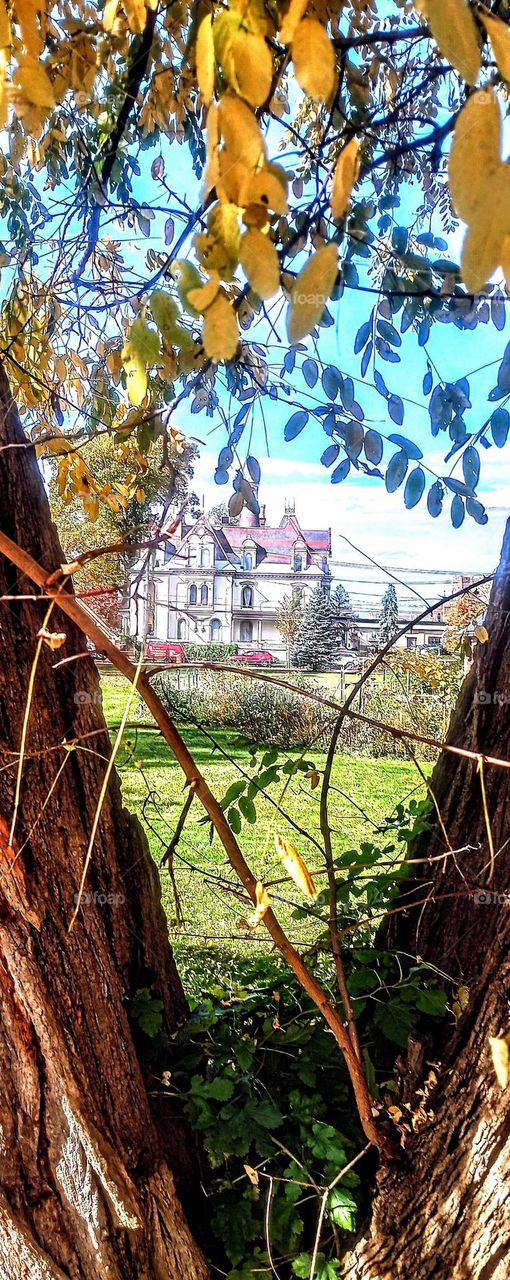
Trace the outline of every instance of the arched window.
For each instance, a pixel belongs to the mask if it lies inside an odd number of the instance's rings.
[[[304,555],[300,552],[294,552],[294,571],[300,573],[303,571],[304,563]]]
[[[210,623],[210,638],[211,642],[218,642],[221,637],[221,622],[217,619],[212,619]]]
[[[189,605],[196,605],[197,601],[197,586],[194,584],[192,584],[189,589]]]
[[[243,608],[249,608],[253,607],[253,588],[250,586],[246,586],[242,588],[241,599],[241,604]]]
[[[202,545],[200,552],[200,567],[210,567],[210,550],[208,546]]]
[[[240,640],[243,642],[251,642],[253,638],[253,625],[251,621],[243,620],[240,626]]]
[[[245,550],[243,553],[243,569],[249,571],[253,570],[253,555],[252,551]]]
[[[208,604],[209,590],[207,584],[202,584],[200,592],[200,604],[203,606]]]
[[[177,624],[177,640],[181,640],[181,641],[186,639],[186,620],[182,618],[179,618]]]

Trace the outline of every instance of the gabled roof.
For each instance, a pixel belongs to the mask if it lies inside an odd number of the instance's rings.
[[[216,543],[223,559],[234,565],[240,562],[240,553],[246,541],[252,542],[263,551],[262,559],[267,563],[283,564],[290,561],[295,543],[303,541],[312,560],[319,564],[322,557],[331,553],[331,529],[302,529],[295,515],[286,516],[279,527],[259,526],[244,527],[239,525],[227,524],[217,528],[213,527],[205,516],[201,515],[192,526],[182,526],[182,536],[175,549],[175,554],[179,555],[191,536],[195,534],[197,528],[203,527]]]

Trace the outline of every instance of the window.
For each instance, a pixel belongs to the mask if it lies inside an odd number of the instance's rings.
[[[253,570],[253,553],[250,551],[243,551],[243,569],[249,571]]]
[[[202,606],[208,604],[209,590],[207,584],[202,584],[200,592],[200,603]]]
[[[221,637],[221,622],[217,619],[212,619],[210,623],[210,638],[211,642],[218,642]]]
[[[177,624],[177,640],[186,640],[186,620],[182,618],[179,618]]]
[[[294,571],[300,573],[303,571],[304,565],[304,557],[302,553],[296,552],[294,555]]]
[[[243,608],[249,608],[253,607],[253,588],[250,586],[246,586],[242,588],[241,597],[241,604]]]
[[[417,637],[407,637],[406,641],[406,645],[407,649],[415,649],[417,646]]]
[[[197,586],[194,584],[192,584],[189,589],[189,604],[194,606],[197,602]]]
[[[202,546],[200,552],[200,567],[209,567],[210,563],[210,550],[208,546]]]
[[[243,642],[251,642],[253,637],[253,625],[251,621],[242,621],[240,627],[240,640]]]
[[[196,565],[198,558],[198,553],[196,544],[189,542],[187,551],[188,565]]]

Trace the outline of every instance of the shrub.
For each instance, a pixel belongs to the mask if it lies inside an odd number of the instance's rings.
[[[211,643],[202,645],[190,643],[185,643],[183,646],[186,658],[188,662],[209,662],[226,663],[238,650],[238,646],[234,644]]]
[[[252,681],[235,673],[199,672],[197,687],[185,690],[177,688],[177,678],[174,672],[168,670],[156,677],[153,683],[164,705],[173,718],[206,724],[212,727],[232,727],[256,742],[286,747],[300,747],[312,742],[320,744],[326,728],[331,723],[332,713],[301,696],[270,682]],[[308,687],[307,682],[296,679],[295,684]]]

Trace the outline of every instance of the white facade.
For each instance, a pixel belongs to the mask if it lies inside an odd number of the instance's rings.
[[[216,530],[203,515],[190,527],[181,524],[170,541],[152,556],[140,578],[143,561],[132,571],[129,628],[131,634],[143,635],[148,620],[147,633],[160,640],[185,641],[198,644],[217,643],[235,643],[241,652],[268,650],[276,657],[285,658],[285,643],[276,627],[276,614],[284,596],[299,590],[304,604],[311,591],[325,578],[329,579],[330,530],[302,530],[293,510],[287,507],[279,527],[271,528],[244,510],[239,525],[225,523]]]

